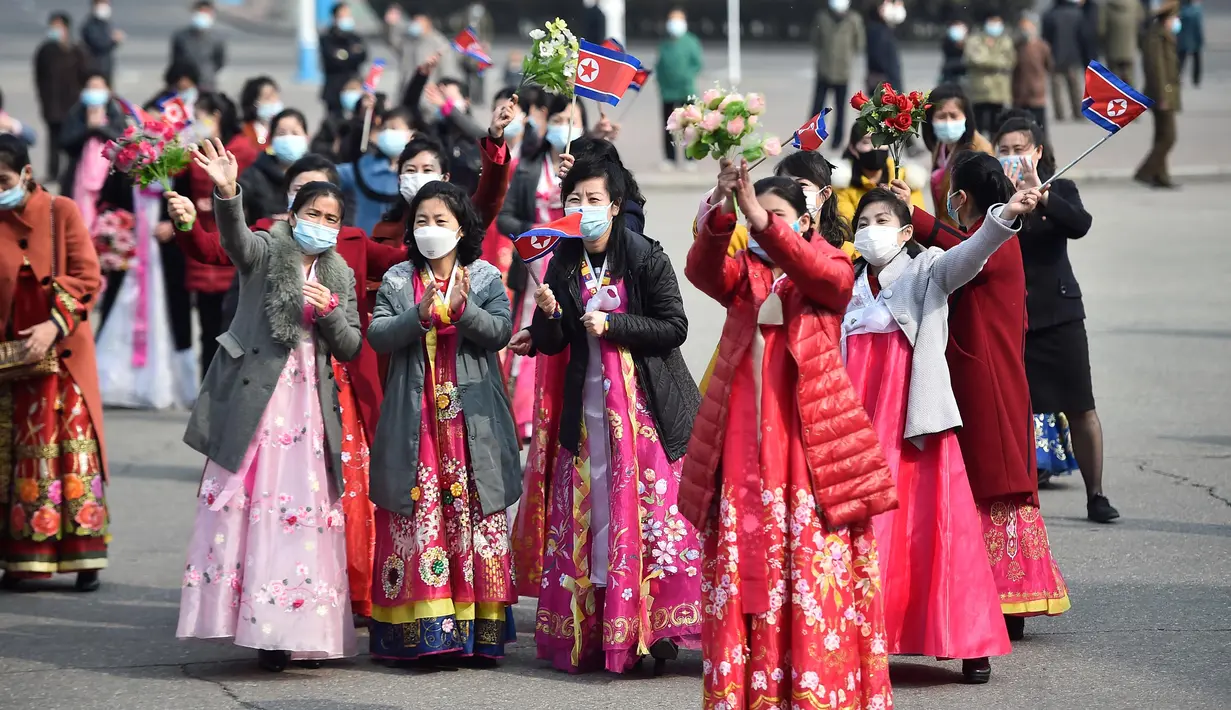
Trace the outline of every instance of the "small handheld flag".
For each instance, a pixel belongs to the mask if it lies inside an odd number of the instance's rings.
[[[814,151],[820,148],[828,137],[825,121],[825,116],[832,110],[826,107],[796,131],[791,142],[792,147],[805,151]]]
[[[142,125],[150,118],[149,114],[140,107],[128,100],[117,96],[116,99],[120,104],[126,115],[133,119],[137,124]]]
[[[190,121],[186,108],[182,100],[177,97],[166,99],[159,107],[163,120],[177,130],[187,125]]]
[[[559,244],[561,239],[570,238],[580,238],[581,230],[581,214],[577,213],[531,229],[513,238],[515,247],[520,258],[526,263],[531,263],[540,259],[554,251]]]
[[[609,37],[601,43],[601,46],[620,53],[626,53],[626,50],[624,46],[620,41],[613,37]]]
[[[1108,132],[1114,134],[1134,120],[1154,105],[1152,100],[1134,89],[1097,61],[1092,61],[1085,70],[1085,91],[1082,103],[1083,115],[1098,126]]]
[[[617,105],[631,84],[641,66],[640,62],[633,56],[598,45],[594,44],[582,39],[579,43],[579,57],[576,69],[575,92],[577,96],[612,105]]]
[[[386,64],[385,60],[381,59],[375,59],[372,63],[364,80],[362,88],[367,94],[374,94],[376,91],[384,71]]]
[[[652,70],[648,69],[640,69],[634,76],[629,86],[630,89],[640,92],[652,73]]]
[[[492,66],[494,62],[488,53],[483,49],[477,33],[472,27],[465,27],[453,40],[452,45],[455,50],[465,56],[475,60],[478,65],[478,71],[481,72]]]

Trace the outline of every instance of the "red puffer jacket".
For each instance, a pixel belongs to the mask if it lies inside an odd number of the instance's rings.
[[[849,257],[817,236],[810,242],[800,239],[784,220],[771,214],[768,228],[752,236],[789,277],[779,291],[788,332],[788,350],[800,369],[798,382],[766,382],[765,386],[797,388],[804,450],[811,475],[813,493],[828,524],[836,526],[865,520],[898,506],[895,485],[868,416],[853,389],[839,352],[840,320],[852,293],[854,274]],[[736,222],[735,214],[724,214],[716,206],[701,223],[701,233],[689,252],[685,274],[693,284],[727,307],[728,316],[723,329],[716,366],[696,420],[682,474],[679,505],[684,515],[702,531],[712,511],[717,485],[716,476],[725,437],[731,383],[736,367],[749,352],[757,327],[758,309],[771,292],[775,275],[767,265],[743,252],[729,258],[726,253]]]

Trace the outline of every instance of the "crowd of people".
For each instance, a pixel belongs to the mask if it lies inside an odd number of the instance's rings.
[[[1072,180],[1050,180],[1057,168],[1038,101],[1010,109],[1004,90],[1038,38],[1027,33],[1015,50],[998,15],[973,35],[932,94],[922,135],[931,170],[903,171],[855,125],[839,167],[815,152],[792,152],[757,180],[746,162],[721,161],[713,188],[700,197],[683,277],[727,310],[714,359],[698,385],[679,352],[690,333],[675,266],[646,229],[647,200],[614,144],[620,126],[562,97],[514,84],[481,105],[466,67],[424,16],[387,15],[406,74],[393,97],[363,89],[365,50],[346,3],[336,4],[322,49],[327,117],[314,129],[267,75],[250,78],[234,101],[214,85],[226,52],[211,34],[212,4],[195,3],[192,27],[174,37],[172,59],[148,111],[176,98],[189,110],[192,165],[172,183],[141,186],[110,170],[100,149],[123,131],[133,106],[110,90],[110,66],[87,62],[76,97],[59,96],[52,141],[69,155],[54,196],[30,163],[31,130],[0,112],[0,300],[0,421],[0,556],[4,589],[57,573],[76,573],[78,589],[97,590],[109,543],[103,406],[193,409],[184,442],[206,457],[183,577],[177,637],[234,640],[271,672],[356,654],[356,627],[368,627],[370,656],[385,663],[497,662],[516,637],[511,608],[520,595],[538,598],[534,639],[539,657],[566,672],[628,672],[650,657],[657,669],[688,647],[702,651],[705,707],[892,707],[888,656],[925,655],[960,661],[966,683],[987,683],[994,658],[1024,638],[1026,617],[1063,614],[1071,603],[1038,506],[1044,475],[1081,469],[1090,520],[1104,524],[1120,516],[1102,490],[1102,428],[1095,408],[1081,295],[1066,249],[1093,224]],[[523,263],[509,237],[576,214],[581,232],[539,262]],[[862,21],[836,0],[817,29],[839,59],[861,47]],[[50,19],[47,61],[69,61],[68,16]],[[124,41],[96,1],[90,48]],[[846,103],[842,72],[818,77],[818,102]],[[1178,3],[1162,2],[1146,29],[1171,34]],[[900,22],[899,4],[885,3],[865,31],[871,52],[874,25]],[[668,43],[689,37],[680,12]],[[194,307],[200,324],[198,360],[191,326]]]

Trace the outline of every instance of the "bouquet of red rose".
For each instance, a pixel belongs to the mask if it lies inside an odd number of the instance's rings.
[[[136,252],[136,241],[134,233],[135,220],[132,212],[120,209],[109,209],[98,215],[91,231],[98,255],[101,269],[105,272],[127,271],[131,260]]]
[[[103,151],[105,157],[110,161],[113,170],[131,176],[134,182],[145,188],[157,182],[165,191],[171,189],[172,178],[183,172],[190,164],[190,151],[182,144],[176,125],[160,119],[149,119],[140,125],[131,125],[117,141],[108,141]]]
[[[907,140],[912,136],[918,136],[925,121],[925,112],[931,105],[927,103],[928,94],[915,91],[906,94],[896,93],[889,83],[883,83],[869,99],[861,90],[851,98],[851,107],[860,112],[855,122],[869,134],[875,148],[888,147],[895,164],[896,178],[901,174],[901,157]]]

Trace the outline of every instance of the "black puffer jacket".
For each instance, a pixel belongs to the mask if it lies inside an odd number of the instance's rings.
[[[269,218],[287,212],[287,194],[283,187],[285,168],[272,154],[262,153],[253,164],[243,171],[238,181],[242,189],[243,205],[247,221],[250,225],[263,218]]]
[[[688,322],[674,269],[660,244],[628,229],[624,233],[627,266],[624,281],[628,301],[626,313],[611,315],[605,339],[628,349],[633,356],[639,388],[647,394],[658,434],[670,460],[675,461],[684,456],[700,402],[700,394],[679,350],[687,338]],[[530,331],[535,348],[546,354],[556,354],[569,347],[559,434],[560,445],[575,453],[578,449],[582,418],[582,395],[588,361],[589,340],[580,320],[584,311],[579,286],[579,260],[557,252],[549,265],[545,279],[560,303],[562,317],[554,320],[536,308]]]

